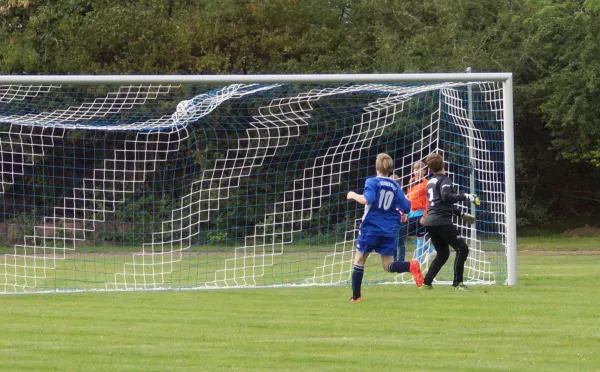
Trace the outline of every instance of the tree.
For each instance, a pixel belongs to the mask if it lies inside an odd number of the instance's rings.
[[[34,0],[7,0],[4,5],[0,5],[0,15],[6,16],[7,15],[14,9],[25,9],[29,8],[32,4]]]
[[[515,111],[519,205],[524,220],[541,222],[552,209],[572,209],[574,214],[590,208],[576,196],[591,192],[590,180],[600,175],[600,105],[595,104],[600,88],[600,0],[458,0],[451,2],[444,0],[225,0],[221,1],[205,0],[59,0],[48,2],[33,0],[6,0],[0,8],[0,73],[93,74],[152,74],[291,73],[461,71],[470,66],[475,71],[512,71],[515,78]],[[589,166],[594,165],[597,171],[589,173]]]
[[[544,75],[535,84],[535,88],[543,98],[540,105],[541,114],[552,134],[552,145],[560,151],[560,156],[573,162],[584,162],[600,167],[600,107],[596,102],[600,92],[600,40],[598,36],[600,32],[600,13],[593,11],[599,2],[589,1],[571,1],[545,5],[535,16],[535,38],[539,46],[537,58]]]

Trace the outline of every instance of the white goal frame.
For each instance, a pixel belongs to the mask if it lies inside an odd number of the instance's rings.
[[[503,93],[503,117],[504,125],[503,132],[505,187],[507,277],[505,285],[517,285],[517,251],[516,228],[516,204],[514,138],[513,101],[513,80],[512,73],[467,73],[424,73],[402,74],[298,74],[278,75],[274,74],[266,75],[36,75],[0,75],[0,85],[9,85],[68,84],[72,85],[93,84],[230,84],[301,83],[391,83],[446,82],[474,83],[479,82],[496,82],[501,84]]]

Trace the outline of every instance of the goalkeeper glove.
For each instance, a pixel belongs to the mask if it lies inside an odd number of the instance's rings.
[[[475,223],[475,217],[467,213],[463,213],[461,216],[461,218],[465,223],[470,225],[471,224]]]
[[[480,199],[476,196],[478,195],[472,194],[464,194],[464,195],[467,199],[469,201],[472,203],[475,203],[478,207],[480,204]]]

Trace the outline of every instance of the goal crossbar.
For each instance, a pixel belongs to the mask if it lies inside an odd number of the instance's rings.
[[[285,83],[400,83],[433,82],[471,82],[484,81],[505,82],[512,79],[512,73],[415,73],[411,74],[289,74],[241,75],[0,75],[0,84],[110,84],[181,84],[185,83],[196,84],[228,84],[235,83],[246,84]]]

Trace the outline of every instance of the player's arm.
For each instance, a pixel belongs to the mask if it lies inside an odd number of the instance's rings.
[[[464,214],[463,213],[460,209],[455,206],[453,206],[453,214],[459,217],[460,217]]]
[[[354,200],[360,204],[366,205],[369,204],[367,200],[364,195],[359,194],[355,192],[352,191],[347,194],[347,199],[350,200]]]
[[[396,209],[401,212],[405,214],[409,213],[411,210],[411,203],[406,197],[401,189],[398,189],[396,197]]]
[[[372,204],[375,200],[376,196],[376,192],[370,180],[365,183],[365,189],[362,195],[352,191],[347,194],[347,200],[354,200],[360,204],[365,205]]]
[[[423,213],[423,214],[419,220],[419,224],[424,225],[425,221],[425,217],[427,216],[428,208],[429,204],[427,194],[427,182],[423,187],[423,181],[420,186],[420,196],[424,201],[425,199],[425,207]]]
[[[469,201],[474,202],[479,206],[479,199],[475,195],[471,194],[455,194],[451,193],[452,184],[449,178],[445,178],[441,184],[441,199],[449,201],[455,200],[451,202],[460,201]],[[462,219],[465,223],[469,224],[473,224],[475,221],[475,217],[463,211],[457,207],[453,205],[453,214],[457,216]],[[447,190],[444,194],[444,189]]]
[[[466,201],[469,199],[465,195],[452,193],[452,182],[449,177],[444,177],[440,183],[440,197],[443,202],[453,203],[457,202]]]
[[[425,202],[425,206],[423,216],[426,216],[428,211],[429,202],[428,201],[427,182],[422,182],[419,190],[420,196]]]
[[[457,207],[453,207],[453,214],[457,216],[462,219],[465,223],[470,224],[471,224],[475,223],[475,219],[476,220],[474,216],[466,212],[462,211],[458,208]]]
[[[458,218],[468,219],[473,217],[471,215],[461,210],[455,206],[453,208],[453,213],[454,215],[460,217]]]
[[[443,202],[448,202],[452,203],[464,201],[469,201],[477,205],[481,204],[479,198],[474,194],[456,194],[452,193],[452,181],[446,176],[440,183],[440,197]]]

